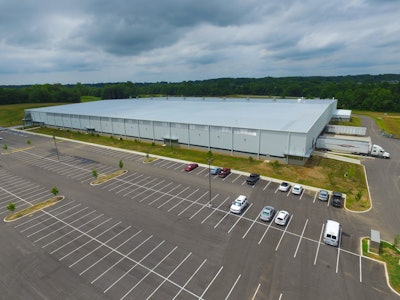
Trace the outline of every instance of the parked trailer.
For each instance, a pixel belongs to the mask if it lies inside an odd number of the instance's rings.
[[[390,158],[390,153],[386,152],[383,147],[372,143],[370,137],[349,136],[337,135],[322,135],[317,138],[315,149],[331,151],[361,155],[366,155],[385,158]]]

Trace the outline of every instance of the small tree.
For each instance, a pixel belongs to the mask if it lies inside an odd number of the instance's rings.
[[[51,192],[55,197],[59,192],[59,191],[57,187],[53,187],[51,190]]]
[[[30,145],[31,143],[31,141],[29,140],[27,140],[27,144]]]
[[[98,177],[98,173],[96,169],[95,169],[93,170],[92,171],[92,176],[96,178]]]
[[[124,165],[121,159],[119,162],[119,166],[121,170],[122,169]]]
[[[13,202],[10,202],[9,204],[8,202],[7,209],[12,212],[15,210],[16,206]]]
[[[8,148],[7,144],[3,144],[3,149],[5,150],[9,149]]]

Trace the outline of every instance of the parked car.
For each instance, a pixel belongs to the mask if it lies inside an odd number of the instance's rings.
[[[286,192],[290,189],[291,185],[287,182],[282,182],[279,187],[278,190],[281,191]]]
[[[275,211],[274,207],[270,206],[265,206],[262,210],[260,214],[260,218],[262,221],[266,221],[268,222],[272,220],[274,216],[276,211]]]
[[[230,212],[237,214],[243,213],[242,212],[248,204],[247,196],[241,195],[239,196],[238,196],[234,202],[233,201],[230,207]]]
[[[213,167],[212,169],[211,167],[210,174],[213,175],[218,175],[222,169],[223,168],[217,167]]]
[[[219,172],[218,176],[222,178],[224,178],[230,174],[231,173],[231,169],[227,168],[221,168],[223,169]]]
[[[321,201],[328,201],[329,199],[329,192],[325,190],[320,190],[318,195],[318,199]]]
[[[334,191],[332,194],[332,200],[331,204],[332,206],[341,208],[343,205],[343,196],[341,192]]]
[[[196,163],[191,163],[187,165],[186,165],[184,169],[184,170],[188,172],[193,170],[194,169],[198,167],[198,164]]]
[[[299,195],[301,195],[303,191],[303,187],[301,185],[297,184],[293,186],[292,190],[292,194]]]
[[[279,211],[275,219],[275,223],[278,225],[285,226],[287,223],[289,219],[290,215],[287,211],[282,210],[280,211]]]
[[[260,179],[260,175],[255,173],[251,173],[248,178],[247,177],[246,183],[250,185],[253,185]]]

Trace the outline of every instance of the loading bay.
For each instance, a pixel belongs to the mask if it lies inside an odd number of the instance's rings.
[[[0,249],[1,256],[7,259],[0,265],[2,277],[1,289],[4,298],[23,299],[50,299],[67,297],[71,299],[347,299],[399,299],[388,286],[383,265],[360,255],[360,238],[369,234],[371,228],[361,216],[317,200],[317,190],[305,189],[300,196],[278,191],[279,182],[263,179],[253,186],[246,185],[246,174],[234,172],[225,178],[209,175],[208,166],[202,166],[190,172],[183,172],[184,162],[164,158],[143,164],[144,156],[138,153],[64,140],[55,142],[52,138],[25,133],[18,134],[9,130],[1,132],[2,142],[7,144],[0,157],[0,214],[4,217],[9,214],[7,203],[14,202],[19,210],[52,197],[51,188],[56,186],[65,199],[55,205],[12,222],[2,222],[1,237],[4,244]],[[343,232],[341,243],[337,248],[325,245],[321,240],[326,219],[336,220],[342,224]],[[291,216],[286,227],[258,220],[260,212],[265,205],[272,205],[278,210],[287,210]],[[90,184],[94,179],[92,171],[107,175],[120,169],[119,160],[128,173],[96,186]],[[229,205],[241,193],[249,198],[249,206],[241,215],[229,214]]]

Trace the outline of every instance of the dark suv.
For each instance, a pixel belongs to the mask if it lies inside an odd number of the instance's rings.
[[[332,200],[331,205],[337,207],[341,208],[343,205],[343,198],[342,193],[334,191],[332,194]]]
[[[251,175],[247,178],[246,183],[250,185],[254,185],[260,178],[260,175],[259,174],[251,173],[253,174],[249,174]]]

